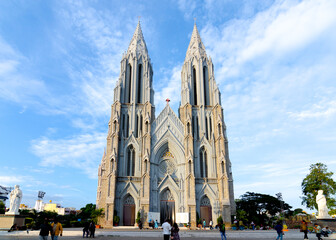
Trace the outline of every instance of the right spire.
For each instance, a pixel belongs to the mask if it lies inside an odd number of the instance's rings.
[[[202,57],[206,57],[206,53],[205,48],[203,44],[197,28],[197,27],[195,22],[191,38],[186,55],[186,59],[184,60],[188,60],[194,56]]]

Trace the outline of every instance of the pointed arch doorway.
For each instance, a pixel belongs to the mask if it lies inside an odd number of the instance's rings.
[[[127,195],[124,199],[123,204],[123,226],[134,226],[135,222],[135,204],[134,199],[131,195]]]
[[[203,223],[203,218],[206,222],[206,227],[212,219],[212,210],[211,203],[208,197],[206,196],[205,196],[201,199],[200,206],[200,217],[202,220],[202,225]]]
[[[165,189],[161,195],[160,202],[160,221],[161,225],[166,219],[170,219],[173,223],[174,222],[176,218],[175,215],[175,202],[173,196],[170,191],[169,189]]]

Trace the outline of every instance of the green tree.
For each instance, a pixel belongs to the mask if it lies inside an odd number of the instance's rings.
[[[82,221],[85,221],[91,218],[92,213],[96,210],[96,205],[91,203],[90,204],[86,204],[86,206],[80,209],[81,211],[78,215],[78,217],[82,219]]]
[[[258,225],[263,224],[263,225],[268,224],[271,218],[268,216],[274,216],[282,212],[282,210],[287,211],[291,209],[291,206],[275,197],[265,194],[251,192],[247,192],[238,199],[236,201],[237,213],[244,213],[242,217],[248,220],[248,222],[254,221],[253,222]],[[239,212],[242,210],[244,212]]]
[[[5,205],[1,200],[0,202],[0,214],[4,214],[5,212]]]
[[[94,222],[96,225],[98,222],[98,218],[104,215],[104,209],[102,208],[98,209],[96,209],[92,211],[90,216],[91,218]],[[117,217],[119,216],[114,216]],[[119,224],[119,219],[118,222]]]
[[[310,165],[310,172],[303,180],[301,185],[302,189],[303,196],[301,197],[303,205],[310,209],[317,209],[316,196],[319,190],[323,190],[323,194],[325,195],[327,202],[327,206],[330,208],[336,205],[336,200],[332,197],[336,192],[336,182],[332,179],[333,173],[328,171],[327,166],[322,163],[318,163]]]

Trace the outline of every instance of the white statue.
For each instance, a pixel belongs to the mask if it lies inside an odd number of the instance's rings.
[[[22,198],[22,192],[19,188],[19,185],[15,185],[14,189],[10,194],[10,208],[8,212],[5,214],[10,214],[19,215],[19,209]]]
[[[320,219],[327,219],[332,217],[328,214],[328,211],[326,199],[324,195],[323,194],[323,190],[318,190],[318,195],[316,197],[316,202],[318,206],[318,214],[317,218]]]

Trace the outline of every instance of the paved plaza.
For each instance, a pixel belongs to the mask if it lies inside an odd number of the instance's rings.
[[[113,229],[97,229],[96,234],[96,239],[113,240],[129,239],[132,240],[161,240],[163,239],[161,230],[150,230],[126,229],[117,228]],[[274,230],[262,231],[263,230],[255,231],[248,230],[242,231],[227,231],[227,240],[242,240],[269,239],[273,240],[276,238],[276,234]],[[207,240],[220,239],[219,231],[213,230],[180,230],[180,239]],[[38,239],[39,231],[30,231],[29,233],[22,231],[14,232],[10,233],[3,231],[0,234],[0,240],[27,239]],[[70,229],[65,229],[62,237],[59,237],[60,240],[73,239],[82,239],[82,228],[72,228]],[[290,230],[285,233],[284,240],[303,239],[303,234],[297,230]],[[315,234],[309,234],[309,239],[317,239]],[[336,239],[336,235],[331,235],[330,237],[322,239]]]

